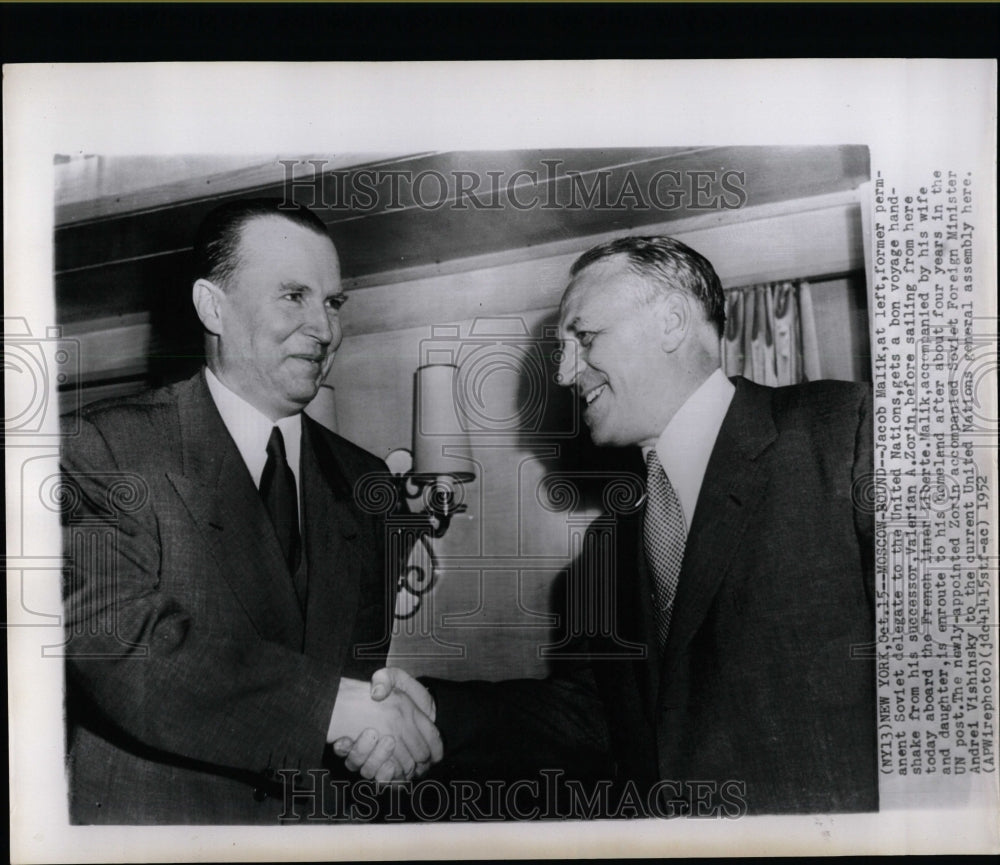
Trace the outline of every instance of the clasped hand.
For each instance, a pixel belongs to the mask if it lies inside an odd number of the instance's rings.
[[[328,736],[338,757],[345,758],[345,766],[351,771],[358,771],[363,777],[385,783],[419,777],[443,757],[442,739],[434,724],[435,706],[429,692],[406,672],[398,668],[383,668],[375,673],[370,684],[355,679],[342,679],[332,716]]]

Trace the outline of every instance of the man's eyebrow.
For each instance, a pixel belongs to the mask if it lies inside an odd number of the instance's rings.
[[[295,280],[283,281],[280,285],[280,291],[299,291],[307,293],[311,293],[315,290],[310,286]],[[334,302],[337,306],[341,306],[349,298],[345,292],[341,291],[334,294],[329,295],[328,299]]]

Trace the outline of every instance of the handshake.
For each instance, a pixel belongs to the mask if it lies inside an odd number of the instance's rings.
[[[406,780],[421,776],[443,757],[443,743],[435,725],[436,707],[430,693],[416,680],[400,668],[388,667],[376,671],[370,684],[356,679],[341,679],[327,737],[336,755],[345,760],[346,768],[381,783]]]

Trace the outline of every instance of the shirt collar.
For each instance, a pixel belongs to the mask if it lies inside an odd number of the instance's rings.
[[[687,529],[690,530],[699,493],[714,445],[736,389],[720,369],[716,369],[689,397],[671,419],[655,445],[660,462],[678,497],[684,514]],[[643,453],[644,460],[650,449],[645,447]]]
[[[297,413],[274,422],[223,384],[211,370],[206,367],[206,379],[211,396],[253,479],[255,485],[259,487],[261,477],[267,458],[266,447],[273,427],[278,426],[283,436],[287,460],[295,477],[297,488],[301,489],[299,478],[299,468],[301,448],[301,413]]]

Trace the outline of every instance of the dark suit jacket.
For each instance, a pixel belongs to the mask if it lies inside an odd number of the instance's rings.
[[[382,522],[356,507],[351,490],[358,477],[385,469],[378,460],[304,416],[301,474],[309,595],[303,615],[263,503],[200,374],[187,381],[132,398],[102,403],[84,409],[79,435],[64,439],[63,457],[68,493],[65,522],[68,553],[74,559],[66,587],[68,753],[73,822],[139,823],[274,823],[283,806],[274,782],[280,769],[305,770],[322,766],[328,727],[341,676],[367,679],[382,664],[390,631]]]
[[[493,685],[435,682],[439,726],[452,753],[449,771],[459,774],[495,757],[497,764],[603,771],[643,792],[666,780],[665,795],[690,801],[708,794],[692,790],[693,781],[714,785],[716,805],[759,813],[877,810],[875,674],[870,650],[874,640],[873,515],[861,489],[873,470],[870,396],[863,386],[828,381],[771,390],[736,378],[737,389],[710,458],[689,533],[668,642],[662,659],[657,658],[650,600],[652,587],[641,546],[642,509],[617,521],[613,572],[590,565],[576,568],[571,580],[571,607],[613,597],[615,632],[589,639],[588,650],[604,657],[567,677]],[[603,742],[607,764],[593,769]]]

